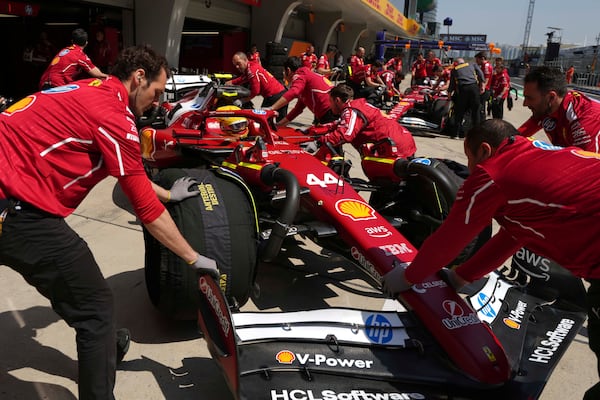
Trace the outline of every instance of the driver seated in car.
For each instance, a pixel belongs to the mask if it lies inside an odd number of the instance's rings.
[[[416,151],[416,145],[414,139],[408,130],[394,120],[389,118],[379,109],[371,105],[364,99],[353,99],[354,93],[351,87],[344,84],[339,84],[330,91],[330,103],[332,112],[340,117],[337,121],[324,125],[325,134],[315,140],[320,144],[329,143],[336,147],[346,143],[351,143],[359,152],[362,145],[368,143],[375,143],[388,138],[394,142],[396,150],[396,157],[412,157]]]
[[[216,118],[220,126],[220,133],[227,142],[240,140],[246,138],[249,132],[249,124],[247,118],[240,116],[225,116]],[[233,105],[226,106],[222,106],[216,109],[216,111],[232,111],[241,110],[241,108]]]

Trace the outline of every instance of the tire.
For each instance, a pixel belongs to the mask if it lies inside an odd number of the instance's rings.
[[[235,177],[220,170],[194,169],[166,169],[159,172],[155,179],[159,185],[169,188],[176,179],[185,176],[195,177],[201,184],[201,195],[173,204],[167,204],[167,209],[181,232],[195,250],[208,257],[215,259],[221,273],[220,286],[231,305],[240,306],[246,303],[253,288],[257,258],[257,247],[258,243],[256,217],[251,196],[243,184],[237,181]],[[145,230],[144,234],[146,250],[145,261],[146,286],[152,303],[163,313],[174,319],[197,319],[198,275],[187,263],[162,245]]]
[[[399,217],[405,222],[398,230],[406,237],[408,241],[419,249],[422,244],[439,226],[435,221],[442,222],[447,216],[454,201],[456,193],[462,182],[465,167],[452,161],[432,159],[431,168],[437,168],[454,183],[453,187],[442,191],[439,186],[447,183],[433,181],[427,176],[416,174],[410,174],[405,181],[402,186],[391,185],[371,194],[370,203],[377,211],[388,218]],[[459,255],[452,264],[462,263],[472,256],[491,236],[491,226],[484,229]],[[453,198],[445,198],[442,193],[454,193]]]
[[[285,55],[274,55],[267,61],[270,68],[282,66],[283,66],[286,61],[288,57]]]

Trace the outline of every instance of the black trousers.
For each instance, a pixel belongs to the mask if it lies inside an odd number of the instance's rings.
[[[492,118],[494,118],[503,119],[504,103],[504,99],[493,99],[491,104],[491,108]]]
[[[116,370],[116,342],[114,322],[113,296],[88,246],[66,223],[63,218],[52,216],[31,206],[24,205],[12,208],[3,224],[0,239],[0,263],[7,265],[22,275],[24,279],[49,300],[54,311],[76,330],[79,377],[79,400],[114,400],[113,392]]]
[[[264,108],[272,106],[287,90],[284,90],[276,94],[263,99],[262,103],[261,108]],[[287,104],[278,110],[277,110],[279,114],[277,118],[276,119],[278,122],[287,116],[288,105]]]
[[[491,97],[491,89],[490,91],[489,89],[484,91],[484,92],[480,94],[480,111],[481,117],[480,115],[480,120],[483,121],[486,119],[486,106],[489,108],[487,114],[489,114],[491,110],[491,107],[489,101]]]
[[[454,136],[464,137],[463,119],[467,110],[470,111],[471,127],[478,125],[480,122],[480,98],[479,87],[476,83],[460,86],[454,97],[454,113],[455,123],[454,121],[455,129]]]
[[[600,375],[600,279],[595,279],[593,280],[587,280],[590,284],[586,297],[587,302],[588,324],[589,348],[595,353],[597,360],[597,366],[599,377]],[[584,400],[595,400],[600,399],[600,382],[599,382],[587,391],[584,397]]]

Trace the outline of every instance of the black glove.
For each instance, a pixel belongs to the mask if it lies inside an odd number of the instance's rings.
[[[195,178],[189,177],[183,177],[176,180],[169,191],[169,195],[168,202],[178,202],[190,197],[193,197],[199,195],[198,182]]]
[[[393,269],[383,276],[382,280],[383,286],[383,293],[392,298],[395,298],[400,292],[405,291],[411,288],[412,284],[407,281],[405,275],[405,270],[408,265],[396,265]]]
[[[197,258],[194,262],[190,264],[195,270],[201,274],[208,274],[214,278],[218,280],[220,277],[220,273],[217,266],[216,261],[210,258],[198,254]]]
[[[446,268],[442,268],[439,272],[440,276],[446,283],[457,291],[457,292],[469,283],[469,282],[460,277],[455,271],[454,269]]]

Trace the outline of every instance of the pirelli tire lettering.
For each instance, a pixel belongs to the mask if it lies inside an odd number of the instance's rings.
[[[405,393],[397,392],[377,393],[369,392],[362,390],[354,390],[347,392],[338,393],[333,390],[325,390],[319,391],[295,389],[291,390],[271,390],[271,400],[421,400],[427,398],[419,393]]]
[[[568,335],[575,323],[575,321],[568,319],[562,319],[553,331],[548,331],[546,334],[547,339],[541,341],[539,345],[532,352],[528,359],[529,361],[538,363],[547,364],[558,350],[564,340]]]

